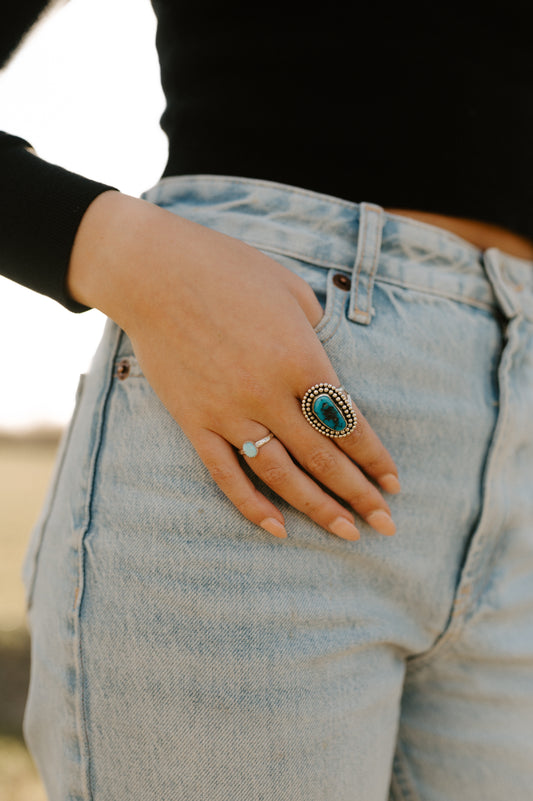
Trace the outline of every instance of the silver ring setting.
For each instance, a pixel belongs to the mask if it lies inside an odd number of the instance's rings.
[[[258,454],[259,448],[270,441],[274,436],[272,432],[269,432],[266,436],[254,442],[252,441],[245,441],[242,447],[239,451],[239,454],[247,456],[251,458],[256,457]]]
[[[326,437],[339,438],[347,436],[354,431],[357,425],[357,417],[352,405],[351,397],[342,386],[336,387],[329,383],[322,382],[314,385],[308,389],[302,399],[301,404],[303,413],[308,423]]]

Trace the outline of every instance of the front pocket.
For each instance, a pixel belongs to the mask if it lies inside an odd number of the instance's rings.
[[[337,270],[329,269],[327,277],[325,310],[322,318],[314,328],[316,334],[322,344],[326,344],[334,337],[346,315],[347,304],[349,300],[350,280],[349,274]]]
[[[338,328],[344,315],[349,295],[350,280],[349,273],[327,267],[325,267],[271,250],[257,248],[263,253],[276,261],[300,277],[310,286],[323,309],[323,315],[313,329],[322,343],[330,340]],[[337,281],[339,275],[343,276],[345,283]]]
[[[49,484],[47,493],[38,518],[30,532],[29,539],[21,570],[21,576],[24,587],[26,612],[30,611],[33,592],[35,584],[40,551],[46,527],[53,505],[70,437],[77,415],[83,393],[85,374],[81,374],[78,381],[75,398],[73,412],[69,423],[63,433],[59,443],[51,478]]]

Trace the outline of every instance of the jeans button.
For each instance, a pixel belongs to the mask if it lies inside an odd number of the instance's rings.
[[[341,289],[346,291],[350,291],[351,285],[351,279],[346,275],[342,273],[336,273],[333,277],[333,282],[335,286]]]
[[[122,358],[118,365],[116,373],[117,377],[121,380],[125,380],[128,376],[130,371],[130,361],[126,358]]]

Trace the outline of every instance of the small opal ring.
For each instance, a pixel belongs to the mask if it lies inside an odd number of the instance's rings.
[[[257,457],[259,448],[270,441],[274,436],[272,432],[269,432],[266,436],[254,442],[252,441],[245,441],[242,447],[239,451],[239,454],[248,456],[249,457]]]
[[[301,402],[303,414],[306,419],[314,428],[327,437],[339,438],[349,435],[357,427],[357,417],[353,408],[351,397],[342,386],[338,387],[328,383],[318,383],[309,388],[306,392]]]

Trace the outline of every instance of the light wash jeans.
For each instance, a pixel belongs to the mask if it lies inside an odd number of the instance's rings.
[[[32,672],[24,732],[52,801],[479,801],[531,801],[533,790],[533,264],[491,248],[483,252],[446,230],[385,212],[375,203],[354,203],[271,181],[204,175],[163,179],[145,198],[183,216],[246,241],[301,275],[313,287],[326,312],[315,330],[341,380],[398,464],[403,492],[387,498],[398,528],[395,537],[383,537],[357,517],[361,541],[349,542],[333,536],[275,497],[287,521],[288,539],[281,542],[244,519],[213,482],[196,452],[144,378],[128,336],[109,320],[89,372],[81,378],[73,418],[63,439],[48,499],[32,534],[24,568],[32,641]]]

